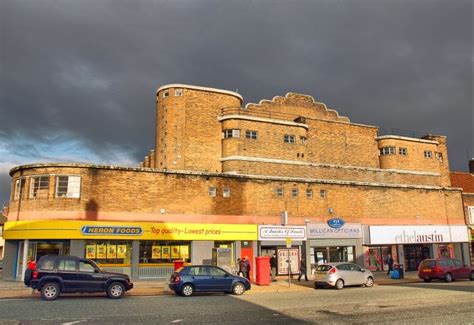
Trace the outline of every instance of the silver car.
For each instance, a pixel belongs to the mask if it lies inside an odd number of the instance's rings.
[[[330,286],[334,287],[337,289],[341,289],[345,286],[358,285],[363,285],[367,287],[372,287],[374,283],[374,277],[371,271],[366,270],[355,264],[351,263],[325,263],[317,267],[315,274],[315,288]]]

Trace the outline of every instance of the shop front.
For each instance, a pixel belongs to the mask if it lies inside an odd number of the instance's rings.
[[[343,219],[339,218],[329,219],[327,223],[311,223],[307,225],[308,240],[306,244],[306,250],[308,253],[312,274],[320,263],[346,262],[359,263],[362,265],[360,256],[362,251],[362,228],[361,224],[353,223],[345,223]]]
[[[290,268],[291,274],[299,274],[300,261],[302,257],[302,251],[303,245],[307,238],[305,226],[289,226],[267,225],[258,225],[259,254],[261,256],[270,256],[275,255],[277,259],[277,275],[288,275],[288,269]]]
[[[7,265],[13,266],[8,270],[4,270],[7,279],[20,280],[29,260],[37,260],[44,255],[72,255],[87,258],[93,260],[101,267],[107,270],[129,274],[133,279],[143,279],[166,278],[173,272],[176,263],[213,264],[213,252],[217,246],[221,249],[226,248],[227,255],[231,257],[226,267],[230,270],[234,268],[234,256],[240,255],[241,239],[251,243],[257,240],[257,226],[241,224],[187,224],[140,222],[127,223],[121,222],[81,221],[20,221],[6,223],[4,233],[9,251]]]
[[[387,266],[383,262],[390,252],[396,264],[403,264],[405,271],[416,271],[422,260],[430,258],[446,257],[460,260],[464,263],[469,263],[468,230],[466,226],[460,225],[442,225],[436,226],[431,225],[427,226],[368,226],[369,236],[366,236],[365,243],[365,251],[367,268],[373,270],[386,270]]]

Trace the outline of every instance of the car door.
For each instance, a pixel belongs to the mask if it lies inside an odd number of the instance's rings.
[[[338,279],[339,278],[343,279],[345,285],[351,285],[352,281],[350,272],[349,271],[349,265],[347,264],[341,264],[336,266]]]
[[[455,278],[468,278],[469,276],[469,269],[463,265],[463,264],[461,261],[453,259],[453,262],[456,275]]]
[[[233,280],[231,276],[226,272],[224,270],[217,267],[209,267],[209,270],[211,278],[211,285],[212,291],[231,291],[232,282]]]
[[[211,286],[211,282],[210,275],[208,267],[204,266],[193,266],[189,271],[189,276],[194,287],[196,291],[210,291],[212,290]]]
[[[366,281],[365,277],[365,273],[363,272],[361,267],[355,264],[349,264],[349,271],[351,279],[353,285],[360,285],[365,283]]]
[[[79,260],[78,264],[78,270],[77,275],[78,281],[77,285],[80,291],[88,291],[90,292],[103,291],[107,277],[107,276],[101,273],[93,264],[88,261],[84,260]]]
[[[57,268],[57,273],[59,277],[63,280],[65,291],[73,292],[79,289],[78,285],[77,272],[77,266],[76,259],[68,258],[60,258]]]

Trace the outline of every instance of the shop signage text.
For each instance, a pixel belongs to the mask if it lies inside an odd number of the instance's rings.
[[[312,239],[325,238],[362,238],[362,228],[361,224],[357,224],[345,223],[339,228],[332,228],[327,224],[322,223],[318,224],[308,224],[308,238]]]
[[[466,226],[458,225],[444,225],[434,226],[431,225],[427,226],[369,226],[370,238],[370,243],[366,244],[405,244],[428,243],[443,243],[464,242],[468,242],[468,234]]]
[[[306,240],[306,228],[303,226],[259,226],[259,233],[258,240],[285,240],[290,237],[292,240]]]
[[[330,219],[329,219],[327,223],[328,223],[329,227],[338,229],[344,226],[345,222],[342,218],[332,218]]]
[[[435,231],[433,233],[429,234],[425,234],[419,235],[415,230],[411,233],[406,233],[404,230],[401,235],[396,235],[395,238],[395,242],[398,243],[429,243],[444,242],[443,235],[439,234]]]
[[[142,235],[143,231],[141,227],[127,227],[105,226],[87,226],[89,225],[81,227],[81,233],[84,235],[132,235],[137,236]]]

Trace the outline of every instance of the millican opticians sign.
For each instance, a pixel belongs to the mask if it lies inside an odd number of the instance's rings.
[[[468,232],[466,226],[443,226],[370,226],[370,244],[405,244],[438,243],[468,242]]]

